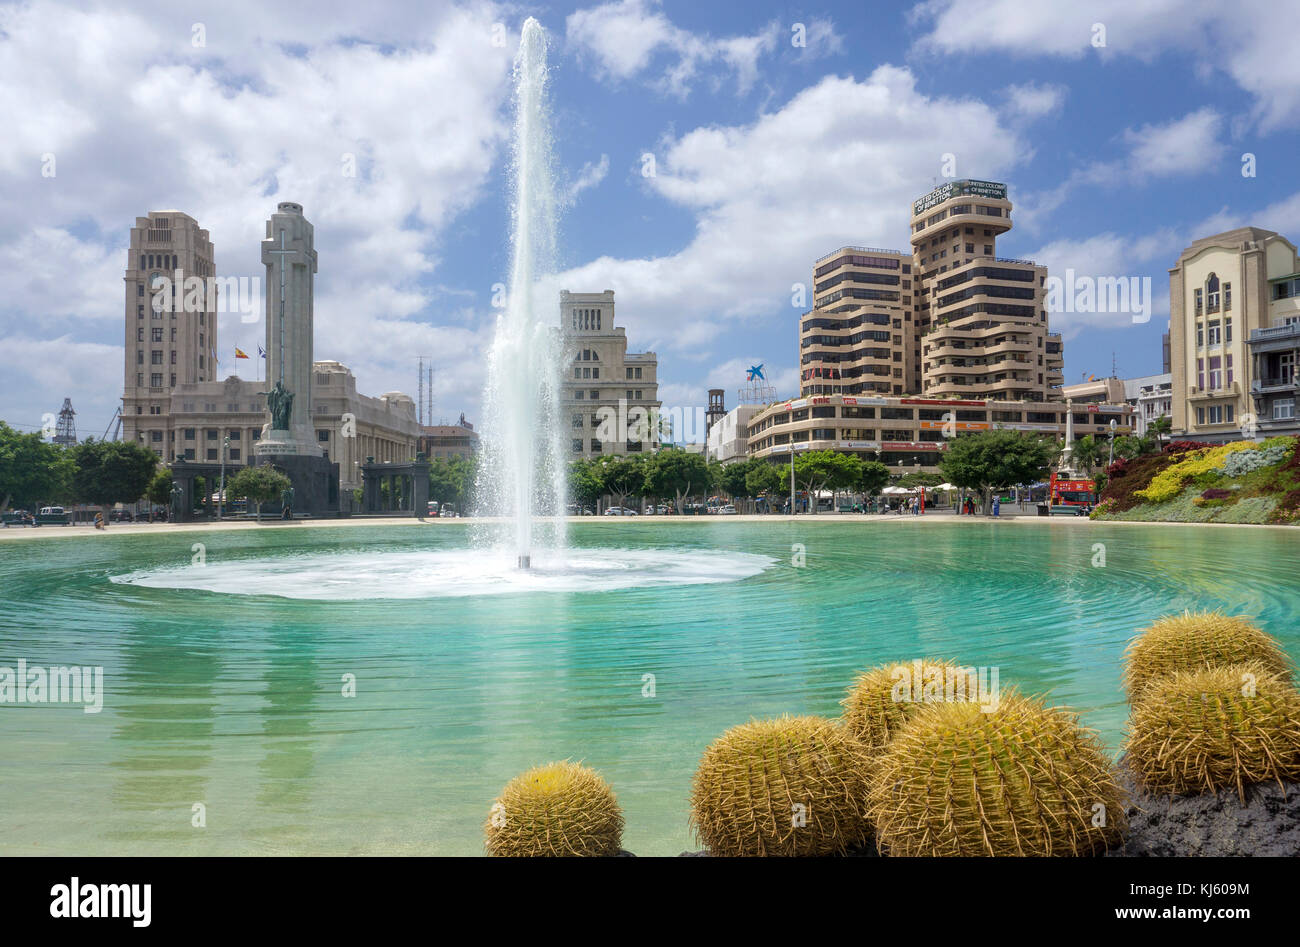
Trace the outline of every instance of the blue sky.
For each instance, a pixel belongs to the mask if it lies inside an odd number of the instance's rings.
[[[1007,181],[1016,212],[998,253],[1046,262],[1052,274],[1151,277],[1156,308],[1145,326],[1122,314],[1054,314],[1066,341],[1066,382],[1109,373],[1113,356],[1120,376],[1159,372],[1170,267],[1190,240],[1247,223],[1299,237],[1300,66],[1276,4],[1110,0],[1094,3],[940,0],[911,5],[621,2],[535,5],[464,3],[262,5],[237,1],[197,12],[163,4],[15,4],[0,9],[0,102],[12,133],[0,142],[0,352],[0,418],[31,427],[71,396],[82,434],[100,434],[122,391],[122,272],[130,225],[149,209],[181,208],[211,231],[221,275],[259,276],[258,239],[277,201],[298,200],[317,228],[317,356],[348,363],[366,393],[416,389],[415,354],[431,354],[436,365],[436,416],[478,415],[494,284],[507,280],[509,69],[523,17],[534,14],[550,32],[557,169],[569,199],[560,228],[560,269],[552,288],[613,290],[633,349],[658,351],[665,405],[703,405],[707,387],[740,388],[746,365],[763,361],[782,396],[796,393],[792,284],[808,282],[813,259],[843,244],[905,248],[908,202],[939,181],[944,153],[955,155],[957,176]],[[233,359],[234,345],[254,353],[263,329],[228,316],[221,323],[222,371],[253,372]],[[357,155],[358,177],[340,174],[342,155]],[[1255,155],[1255,177],[1242,176],[1242,154]],[[43,156],[54,155],[58,173],[42,177]],[[645,153],[655,155],[655,177],[642,176]],[[800,23],[808,45],[791,45]]]

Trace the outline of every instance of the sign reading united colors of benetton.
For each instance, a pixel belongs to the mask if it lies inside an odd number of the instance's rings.
[[[1006,185],[1001,183],[977,180],[958,180],[938,187],[914,203],[914,216],[919,215],[951,197],[970,195],[1005,201],[1007,193]]]

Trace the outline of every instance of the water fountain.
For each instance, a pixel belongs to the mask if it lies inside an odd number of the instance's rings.
[[[558,405],[561,355],[555,317],[559,316],[556,301],[537,299],[537,280],[554,270],[557,203],[555,194],[547,90],[547,35],[536,19],[529,17],[524,24],[514,68],[515,112],[512,164],[513,188],[511,271],[506,305],[498,317],[489,359],[484,402],[483,450],[477,487],[480,510],[507,518],[506,529],[494,528],[486,540],[496,546],[511,544],[518,568],[530,569],[535,541],[534,526],[539,515],[551,516],[549,545],[562,549],[565,484],[559,441]]]

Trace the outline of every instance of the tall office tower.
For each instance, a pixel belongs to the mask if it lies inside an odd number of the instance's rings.
[[[921,392],[932,398],[1041,401],[1059,398],[1064,378],[1061,335],[1050,332],[1045,304],[1047,268],[1030,261],[996,257],[996,239],[1010,230],[1012,206],[1004,183],[960,179],[944,184],[913,202],[911,221],[914,277],[919,281],[907,358],[921,382]]]
[[[192,217],[172,209],[137,218],[131,233],[125,272],[125,349],[122,418],[123,437],[146,445],[167,461],[175,457],[174,431],[169,419],[171,393],[179,385],[214,381],[217,370],[218,330],[214,290],[207,292],[208,280],[215,275],[214,250],[208,234]],[[185,294],[185,280],[193,276],[203,280],[203,290]]]
[[[919,379],[907,374],[912,361],[908,356],[912,330],[911,258],[900,251],[858,247],[842,247],[816,261],[813,267],[813,309],[801,315],[799,337],[801,396],[839,394],[901,394],[917,392]]]

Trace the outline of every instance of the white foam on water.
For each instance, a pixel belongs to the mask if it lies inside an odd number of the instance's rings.
[[[161,589],[196,590],[227,594],[313,600],[418,599],[494,595],[527,592],[605,592],[625,589],[734,582],[760,574],[777,561],[768,556],[719,550],[570,549],[534,552],[531,569],[520,570],[511,551],[472,548],[451,550],[338,553],[319,553],[234,560],[166,569],[146,569],[111,577],[112,582]]]

